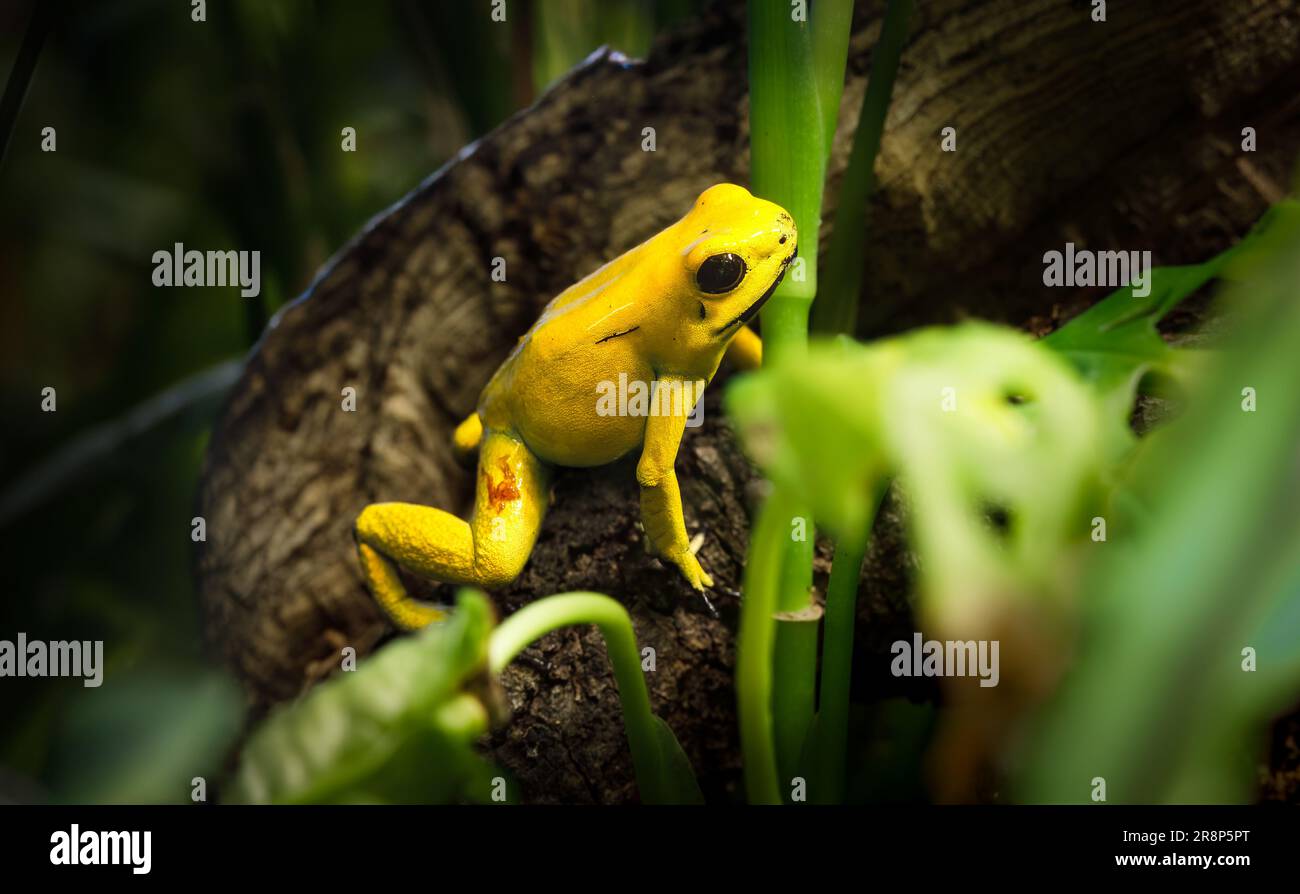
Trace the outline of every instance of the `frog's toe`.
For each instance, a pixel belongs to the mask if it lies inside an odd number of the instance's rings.
[[[700,590],[713,587],[714,583],[711,577],[702,567],[696,557],[704,541],[704,535],[701,531],[693,537],[688,546],[689,554],[685,559],[685,564],[693,567],[687,567],[683,569],[695,589]]]
[[[679,561],[678,565],[684,576],[693,588],[697,590],[702,590],[713,585],[712,579],[704,570],[693,554],[686,552]]]

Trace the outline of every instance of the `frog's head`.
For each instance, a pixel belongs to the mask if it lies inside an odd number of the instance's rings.
[[[715,185],[702,193],[689,213],[677,225],[682,266],[677,275],[680,288],[674,290],[683,306],[679,310],[698,343],[727,343],[745,323],[753,319],[776,288],[797,252],[797,232],[793,218],[780,206],[754,196],[743,187],[726,183]]]

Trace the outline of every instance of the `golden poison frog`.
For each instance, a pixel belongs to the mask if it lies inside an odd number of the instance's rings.
[[[674,463],[687,421],[725,354],[742,369],[756,367],[761,359],[761,341],[746,325],[772,294],[796,252],[796,227],[789,213],[733,184],[718,184],[705,191],[683,218],[556,296],[507,357],[483,391],[475,412],[455,430],[456,447],[479,453],[474,507],[469,522],[434,507],[404,503],[369,504],[356,519],[355,533],[364,575],[375,600],[398,627],[412,630],[444,618],[443,610],[407,595],[394,563],[437,581],[492,587],[510,582],[520,573],[533,548],[548,501],[552,468],[605,465],[640,447],[636,470],[643,523],[651,551],[676,566],[695,589],[713,586],[688,543]],[[613,383],[640,383],[652,399],[640,403],[623,401],[611,412]]]

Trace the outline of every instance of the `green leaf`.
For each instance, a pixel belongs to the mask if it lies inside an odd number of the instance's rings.
[[[1250,801],[1268,722],[1300,696],[1300,498],[1300,438],[1300,217],[1294,203],[1285,203],[1252,238],[1248,254],[1235,261],[1233,275],[1252,273],[1248,284],[1233,289],[1226,304],[1243,317],[1243,325],[1216,369],[1190,394],[1188,408],[1139,459],[1133,475],[1143,488],[1148,514],[1145,523],[1106,544],[1085,579],[1087,608],[1080,660],[1032,736],[1020,773],[1020,793],[1033,801],[1088,802],[1092,778],[1106,779],[1108,801],[1129,803]],[[1242,391],[1249,386],[1258,394],[1258,409],[1245,412]],[[1257,668],[1248,669],[1244,649],[1254,649]]]
[[[645,804],[688,804],[699,805],[704,803],[704,797],[699,787],[689,760],[669,726],[658,715],[652,715],[652,724],[656,745],[657,758],[647,781],[639,780],[641,799]]]
[[[242,755],[239,770],[224,800],[243,803],[446,802],[489,800],[492,775],[500,775],[472,750],[475,742],[488,728],[488,712],[477,698],[466,693],[466,685],[486,679],[488,638],[493,625],[492,609],[483,594],[464,589],[449,620],[413,636],[393,641],[355,668],[317,686],[303,700],[276,710],[252,736]]]
[[[1173,308],[1214,279],[1231,272],[1234,267],[1249,266],[1249,255],[1280,217],[1296,214],[1296,202],[1284,202],[1270,210],[1241,242],[1199,265],[1153,268],[1148,295],[1135,297],[1132,285],[1122,287],[1041,340],[1043,344],[1066,357],[1094,389],[1106,408],[1106,442],[1109,459],[1117,461],[1133,447],[1136,440],[1129,423],[1138,387],[1149,373],[1179,381],[1187,379],[1187,351],[1170,347],[1157,332],[1156,325]]]

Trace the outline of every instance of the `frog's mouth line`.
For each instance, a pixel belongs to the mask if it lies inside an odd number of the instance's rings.
[[[782,281],[787,269],[798,253],[797,248],[783,260],[781,267],[775,279],[766,291],[758,299],[739,315],[717,331],[717,335],[724,335],[734,327],[743,326],[756,316],[775,291]]]

